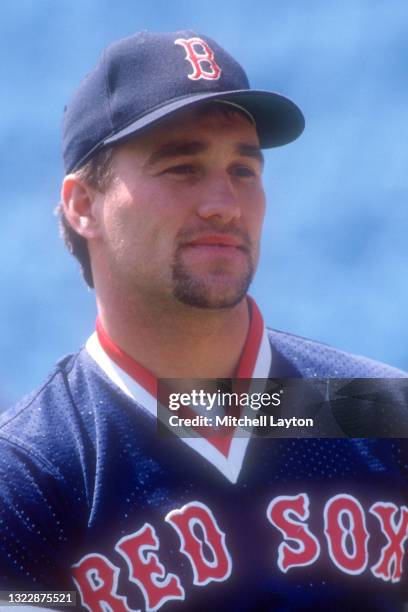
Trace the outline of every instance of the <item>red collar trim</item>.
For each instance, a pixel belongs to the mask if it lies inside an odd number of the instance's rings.
[[[119,347],[112,339],[103,328],[99,318],[97,318],[96,325],[96,330],[99,341],[103,349],[110,358],[122,369],[154,397],[157,398],[157,379],[155,375],[145,368]],[[255,367],[261,343],[263,332],[263,321],[262,316],[254,300],[248,296],[248,303],[250,315],[250,324],[244,347],[239,360],[234,378],[239,378],[246,379],[251,378]],[[230,436],[226,436],[206,439],[223,454],[227,457],[233,436],[233,429]]]
[[[110,337],[104,329],[98,317],[96,321],[96,330],[99,341],[102,347],[109,357],[130,376],[135,380],[154,397],[157,398],[157,378],[148,370],[141,365],[117,345]]]
[[[247,297],[250,319],[250,324],[244,347],[240,357],[234,377],[235,378],[252,378],[256,363],[262,339],[264,326],[263,319],[255,301],[249,296]]]

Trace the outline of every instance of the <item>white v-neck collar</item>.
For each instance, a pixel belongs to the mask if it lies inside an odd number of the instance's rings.
[[[107,354],[99,340],[97,332],[93,332],[86,344],[86,350],[113,383],[127,395],[134,400],[137,405],[136,409],[143,409],[155,419],[157,415],[157,400],[140,382],[130,375]],[[243,465],[250,437],[249,432],[244,438],[238,428],[233,434],[227,456],[226,456],[204,437],[180,438],[180,440],[210,463],[232,483],[236,484]],[[267,379],[270,371],[272,358],[270,343],[267,332],[263,325],[262,334],[252,373],[248,378],[256,378]]]

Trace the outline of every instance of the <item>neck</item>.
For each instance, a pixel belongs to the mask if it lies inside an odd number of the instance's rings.
[[[114,305],[98,301],[98,311],[101,324],[113,341],[127,354],[159,378],[227,378],[233,376],[246,339],[249,327],[249,316],[247,300],[243,299],[237,306],[229,309],[201,309],[179,304],[172,309],[150,304],[120,302]]]

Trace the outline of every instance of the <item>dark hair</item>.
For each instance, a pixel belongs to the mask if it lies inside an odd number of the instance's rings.
[[[85,281],[90,288],[94,287],[92,271],[88,247],[87,240],[75,231],[67,220],[61,202],[57,207],[56,211],[59,216],[61,235],[68,250],[79,262],[82,274]],[[112,164],[114,148],[109,147],[102,150],[93,157],[83,166],[73,173],[79,178],[86,182],[91,186],[103,192],[107,189],[112,179]]]
[[[108,188],[113,177],[112,166],[113,157],[115,146],[110,146],[103,149],[96,154],[85,164],[73,173],[80,179],[102,192]],[[70,252],[79,262],[84,280],[90,288],[94,287],[92,271],[88,247],[87,240],[75,231],[69,223],[65,216],[61,202],[56,210],[60,220],[60,231],[66,246]],[[238,114],[252,122],[251,116],[243,109],[217,100],[205,103],[198,107],[198,116],[210,115],[214,114],[229,118],[234,115]]]

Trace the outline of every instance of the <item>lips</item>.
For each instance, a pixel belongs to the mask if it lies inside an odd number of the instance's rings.
[[[209,246],[218,247],[233,247],[242,249],[246,247],[245,246],[240,238],[236,236],[229,234],[208,234],[197,237],[193,240],[187,242],[184,246],[191,247]]]

